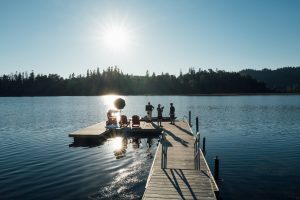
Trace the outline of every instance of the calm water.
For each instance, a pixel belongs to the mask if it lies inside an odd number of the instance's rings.
[[[91,147],[70,147],[73,141],[68,137],[68,133],[106,119],[105,113],[111,103],[111,97],[26,97],[22,98],[0,98],[0,199],[117,199],[117,197],[128,199],[139,199],[143,194],[146,181],[156,148],[157,138],[137,140],[133,138],[114,138],[99,146]],[[173,102],[176,108],[176,114],[180,118],[187,114],[188,110],[192,110],[193,120],[197,114],[200,118],[200,132],[207,137],[207,158],[209,165],[213,166],[213,156],[218,155],[221,160],[221,169],[220,173],[223,181],[220,186],[223,199],[289,199],[300,199],[300,96],[230,96],[226,97],[142,96],[130,96],[125,98],[127,104],[123,112],[129,116],[136,114],[144,115],[144,106],[149,100],[155,105],[161,103],[167,107],[164,114],[168,114],[168,108],[169,102]],[[118,145],[127,143],[127,147],[123,149],[121,155],[114,150]]]

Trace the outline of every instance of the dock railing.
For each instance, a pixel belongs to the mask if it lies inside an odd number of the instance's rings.
[[[161,135],[161,139],[160,139],[162,151],[161,152],[161,169],[163,169],[167,168],[167,143],[166,138],[164,130]]]
[[[187,121],[190,127],[192,127],[191,118],[191,112],[190,110],[188,116],[184,115],[183,117],[183,121]]]
[[[200,145],[200,134],[201,133],[197,132],[196,137],[194,144],[194,162],[195,170],[200,170],[200,152],[201,154]]]

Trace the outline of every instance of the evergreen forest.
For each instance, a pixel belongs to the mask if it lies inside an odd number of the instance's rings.
[[[0,75],[0,96],[78,96],[101,95],[109,94],[113,93],[123,95],[188,95],[211,94],[230,94],[253,93],[286,92],[294,92],[299,91],[299,85],[291,83],[292,87],[287,88],[277,83],[265,78],[259,75],[258,71],[244,70],[240,72],[228,72],[221,70],[213,70],[211,69],[205,70],[190,68],[188,72],[177,76],[166,73],[162,73],[158,75],[154,73],[149,74],[148,70],[144,76],[131,75],[123,73],[118,67],[109,67],[101,72],[99,68],[92,70],[87,70],[86,75],[80,75],[70,74],[69,78],[64,78],[56,74],[42,75],[44,74],[35,74],[35,71],[27,72],[18,72],[6,75]],[[299,75],[296,75],[296,80],[299,84]],[[261,71],[267,77],[270,75],[265,74],[265,70]],[[273,80],[278,78],[274,75]],[[285,74],[280,75],[285,77]],[[299,73],[299,67],[297,69]]]
[[[266,83],[266,86],[272,90],[279,92],[300,92],[300,67],[287,67],[283,68],[279,68],[275,70],[268,69],[258,70],[249,69],[243,70],[240,73],[243,75],[248,75],[256,79],[265,83]]]

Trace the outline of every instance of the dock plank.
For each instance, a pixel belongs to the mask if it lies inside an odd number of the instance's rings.
[[[102,121],[102,122],[95,124],[85,128],[81,129],[69,134],[69,137],[80,138],[93,138],[103,136],[110,131],[110,130],[106,128],[106,121]],[[132,128],[132,123],[127,127],[122,127],[115,129],[118,131],[128,132],[133,133],[144,133],[148,132],[152,133],[155,132],[159,132],[163,129],[156,128],[158,127],[154,125],[156,124],[145,122],[146,121],[141,121],[140,123],[140,127],[136,127]]]
[[[79,130],[69,134],[69,137],[92,137],[99,136],[107,132],[107,131],[106,127],[105,129],[106,123],[107,122],[103,121],[102,122],[95,124],[85,128]]]

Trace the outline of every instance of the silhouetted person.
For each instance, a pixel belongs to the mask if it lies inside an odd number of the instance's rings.
[[[162,108],[160,104],[159,103],[157,109],[158,115],[157,119],[158,123],[158,126],[161,126],[162,119],[162,115],[164,107],[162,105]]]
[[[152,112],[154,108],[150,103],[149,101],[147,106],[146,104],[147,119],[149,119],[147,120],[151,122],[152,120]]]
[[[175,119],[175,106],[174,108],[173,103],[170,103],[170,114],[169,112],[171,124],[176,124],[174,123]]]

